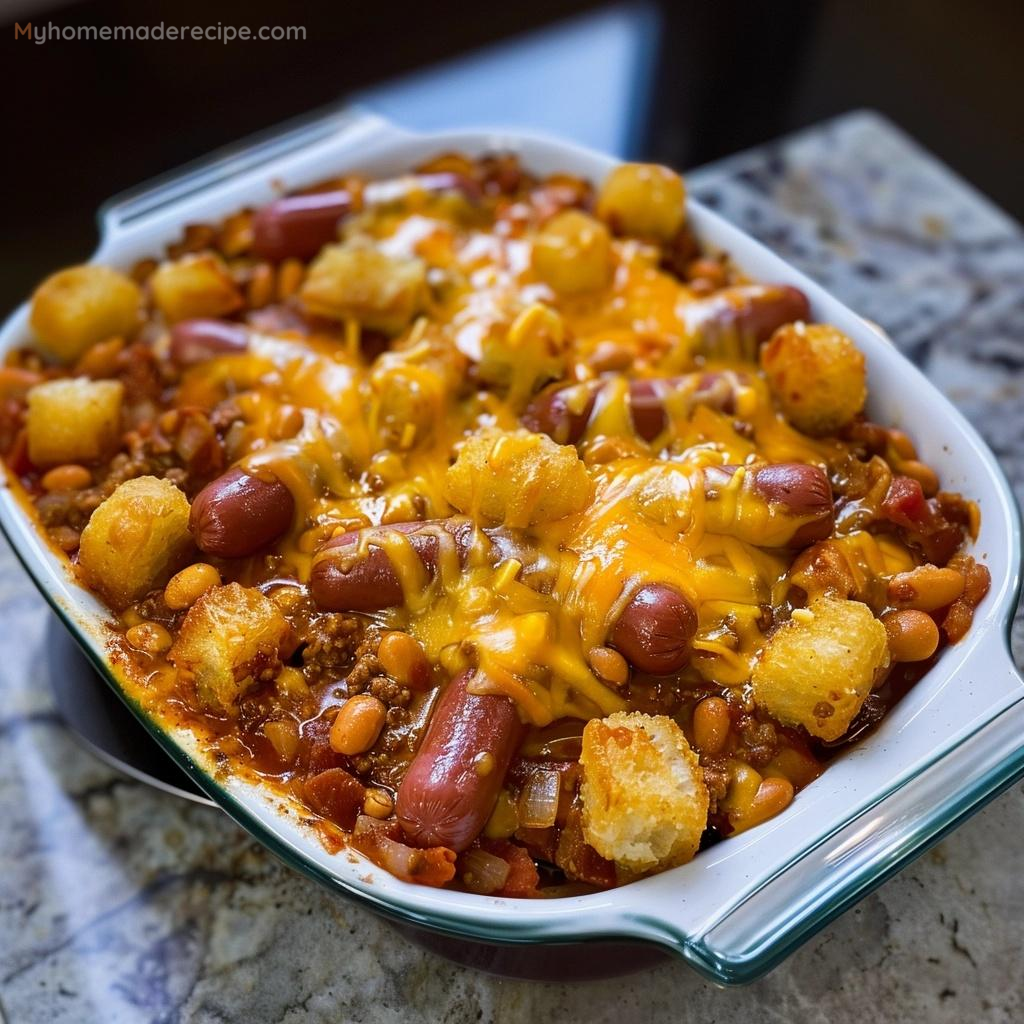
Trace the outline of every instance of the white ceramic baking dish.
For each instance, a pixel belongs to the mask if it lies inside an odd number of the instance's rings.
[[[158,741],[207,793],[242,826],[297,869],[393,917],[443,933],[499,943],[570,943],[614,938],[650,942],[676,953],[710,978],[725,983],[749,980],[770,968],[801,941],[913,858],[1024,772],[1024,686],[1008,654],[1008,631],[1018,592],[1021,549],[1019,517],[1010,489],[992,454],[966,420],[879,332],[778,257],[698,203],[690,202],[689,218],[701,240],[728,251],[754,279],[794,284],[808,295],[815,318],[833,323],[853,338],[869,360],[871,418],[905,428],[946,485],[980,502],[983,523],[975,549],[992,571],[992,587],[966,640],[944,652],[936,666],[894,709],[875,732],[840,758],[777,819],[702,852],[688,865],[610,892],[555,900],[507,900],[405,885],[352,853],[329,854],[279,798],[243,782],[219,775],[188,733],[168,731],[135,706],[105,658],[105,612],[92,596],[76,585],[62,561],[44,544],[7,487],[0,494],[0,523],[33,579],[116,690],[127,700]],[[566,171],[600,180],[615,160],[557,140],[485,130],[418,137],[360,111],[342,111],[280,134],[108,205],[101,213],[102,239],[93,260],[126,267],[177,238],[185,222],[214,220],[242,206],[260,205],[278,193],[346,172],[397,173],[441,151],[512,151],[536,172]],[[0,334],[2,350],[29,340],[25,307],[10,317]]]

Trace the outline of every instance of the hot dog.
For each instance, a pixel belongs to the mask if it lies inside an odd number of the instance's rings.
[[[689,601],[673,588],[663,584],[651,584],[641,588],[626,606],[611,632],[610,642],[637,670],[654,675],[667,675],[680,671],[689,661],[692,642],[698,625],[696,613]]]
[[[353,196],[346,190],[330,191],[285,197],[274,201],[260,209],[253,218],[253,252],[258,257],[276,262],[288,258],[309,259],[323,246],[337,239],[337,222],[354,208]]]
[[[294,500],[290,491],[280,482],[250,475],[238,468],[233,468],[206,486],[192,502],[189,523],[196,545],[207,554],[228,558],[246,557],[273,541],[288,529],[294,513]]]
[[[800,290],[788,285],[739,285],[724,289],[707,298],[690,303],[683,307],[683,319],[690,333],[698,338],[700,351],[705,355],[752,359],[756,358],[758,345],[769,338],[776,329],[788,323],[810,320],[810,310],[807,298]]]
[[[412,760],[397,792],[396,815],[409,839],[418,846],[443,846],[461,853],[476,839],[489,817],[524,732],[514,701],[506,696],[472,694],[467,690],[474,673],[470,670],[453,679],[445,688],[432,714],[423,741]]]
[[[309,583],[310,593],[321,610],[373,612],[404,604],[402,581],[385,547],[373,544],[373,534],[396,530],[405,535],[430,579],[437,569],[441,530],[451,534],[460,563],[465,566],[474,534],[469,519],[455,519],[371,529],[368,543],[359,551],[359,532],[350,532],[331,539],[314,558]],[[643,587],[623,610],[612,631],[616,644],[629,659],[635,653],[637,669],[662,674],[677,671],[685,665],[696,626],[696,615],[689,601],[672,588],[660,584]],[[513,556],[529,559],[529,553],[498,530],[484,531],[490,546],[487,558],[494,564]]]
[[[831,535],[834,525],[834,507],[830,482],[825,472],[818,467],[801,463],[785,463],[746,468],[737,495],[729,488],[739,466],[706,467],[703,472],[704,479],[706,528],[711,532],[726,534],[758,546],[800,548]],[[731,500],[722,500],[726,493],[734,494]]]
[[[637,436],[650,443],[669,426],[668,409],[685,416],[701,404],[728,413],[735,412],[737,393],[744,383],[744,376],[730,371],[687,374],[681,377],[636,379],[629,382],[628,399],[632,426]],[[522,422],[529,430],[547,434],[560,444],[575,444],[583,437],[603,395],[610,386],[605,380],[595,380],[571,385],[556,385],[539,393],[523,413]]]
[[[371,530],[364,551],[358,551],[362,531],[350,531],[330,539],[314,559],[309,584],[314,599],[321,609],[353,611],[366,613],[403,605],[404,596],[400,577],[386,549],[373,541],[374,534],[399,533],[406,537],[430,578],[436,574],[442,531],[452,538],[460,565],[465,565],[473,535],[473,524],[461,516],[443,520],[396,524]]]
[[[259,210],[253,218],[253,253],[259,257],[275,262],[288,258],[310,259],[325,245],[337,240],[339,222],[357,207],[357,199],[347,189],[332,190],[284,197],[273,201]],[[479,186],[470,179],[453,172],[412,176],[367,184],[360,200],[364,207],[399,201],[417,189],[428,193],[459,192],[472,201],[479,197]]]
[[[179,322],[172,327],[170,333],[170,359],[180,367],[192,366],[220,355],[244,352],[248,347],[248,334],[244,325],[216,319],[192,319]]]

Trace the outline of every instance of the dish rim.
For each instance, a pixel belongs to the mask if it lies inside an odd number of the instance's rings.
[[[101,674],[162,748],[235,820],[285,862],[333,889],[354,897],[388,917],[455,936],[516,944],[634,939],[654,943],[678,954],[710,980],[727,984],[743,983],[763,974],[824,925],[927,848],[1024,773],[1024,737],[1015,746],[1008,734],[1024,733],[1024,691],[944,749],[850,811],[839,827],[818,835],[698,932],[680,932],[669,913],[635,913],[629,894],[644,882],[591,896],[548,901],[514,901],[455,894],[475,902],[475,911],[465,909],[466,899],[436,898],[437,891],[409,885],[401,899],[395,895],[404,884],[380,885],[376,878],[362,885],[318,864],[258,813],[235,780],[218,781],[182,737],[176,739],[128,691],[105,656],[105,643],[96,624],[96,600],[44,555],[42,541],[8,485],[5,471],[0,507],[0,526],[29,576]],[[239,207],[245,202],[246,186],[284,161],[323,144],[338,151],[338,166],[354,164],[351,148],[372,139],[384,150],[415,144],[472,150],[545,146],[564,154],[567,170],[584,159],[610,166],[612,158],[529,132],[466,131],[417,136],[376,117],[347,107],[282,132],[272,131],[264,141],[225,154],[206,164],[100,208],[102,239],[91,261],[112,259],[153,216],[184,215],[189,203],[219,189]],[[985,733],[998,738],[1000,755],[972,777],[966,774],[946,801],[918,814],[913,829],[868,851],[874,857],[827,885],[821,900],[794,913],[775,912],[772,940],[755,948],[715,941],[713,934],[781,877],[832,845],[871,811],[907,793],[930,772]],[[946,661],[949,678],[972,654],[1006,670],[1020,683],[1009,653],[1009,631],[1020,588],[1021,519],[1005,474],[974,429],[928,381],[925,388],[984,466],[998,498],[1007,530],[1007,571],[997,579],[984,616],[976,623],[964,657]],[[839,310],[862,331],[878,333],[826,291],[749,236],[691,198],[689,215],[715,228],[721,248],[737,247],[786,268],[785,280],[805,289],[814,307],[823,303]],[[24,335],[26,305],[22,305],[0,329],[0,352]],[[919,371],[893,350],[910,383],[926,381]],[[928,678],[942,671],[942,661],[929,672]],[[686,868],[656,876],[665,880]]]

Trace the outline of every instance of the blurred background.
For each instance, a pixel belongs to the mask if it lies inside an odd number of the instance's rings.
[[[0,308],[6,314],[47,271],[86,258],[96,244],[95,210],[105,199],[231,142],[324,105],[351,98],[413,128],[497,125],[539,128],[626,156],[653,158],[686,170],[850,109],[869,107],[884,113],[1018,218],[1024,218],[1024,57],[1024,4],[1019,0],[890,0],[881,4],[848,0],[731,0],[593,4],[572,0],[519,0],[515,3],[405,2],[344,4],[334,0],[228,0],[215,4],[193,0],[92,0],[67,5],[46,0],[0,0],[0,16],[5,22],[0,94],[7,141],[1,172],[6,200],[0,249]],[[45,27],[162,25],[300,27],[305,38],[280,40],[37,40]],[[31,40],[14,28],[32,22],[37,36]]]

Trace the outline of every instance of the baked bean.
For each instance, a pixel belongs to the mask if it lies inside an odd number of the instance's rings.
[[[377,657],[386,673],[401,685],[420,691],[429,689],[431,684],[431,667],[422,646],[409,634],[398,631],[392,631],[384,635],[378,648]]]
[[[268,263],[259,263],[253,269],[246,288],[246,301],[250,310],[257,310],[269,304],[274,298],[275,277],[274,268]]]
[[[927,659],[935,653],[940,639],[939,629],[933,619],[923,611],[909,609],[886,612],[881,620],[886,629],[890,655],[895,662],[913,662]]]
[[[43,488],[49,492],[79,490],[89,487],[92,483],[92,474],[86,467],[76,464],[67,464],[55,467],[44,474],[40,481]]]
[[[294,500],[289,490],[277,480],[264,480],[235,467],[209,484],[196,496],[191,507],[189,526],[198,547],[205,553],[226,558],[245,557],[254,553],[283,534],[291,524],[294,513]]]
[[[164,591],[164,602],[171,610],[181,610],[191,607],[200,596],[212,587],[219,586],[221,582],[220,574],[215,567],[207,563],[198,562],[191,565],[175,574],[167,584]]]
[[[270,425],[270,436],[277,440],[289,439],[296,436],[302,428],[304,421],[303,411],[297,406],[286,404],[277,408]]]
[[[945,607],[958,598],[964,590],[964,578],[960,573],[952,569],[926,564],[909,571],[894,575],[888,584],[888,600],[898,608],[906,608],[929,612]]]
[[[887,431],[889,444],[898,458],[902,460],[917,460],[917,453],[915,445],[906,433],[895,429],[890,429]]]
[[[173,644],[173,639],[167,629],[158,623],[145,621],[133,626],[126,631],[125,638],[132,647],[151,656],[156,656],[166,653]]]
[[[621,654],[610,647],[601,646],[592,648],[588,655],[588,660],[592,669],[600,678],[617,686],[625,685],[629,677],[629,668],[628,664]]]
[[[364,798],[363,813],[380,820],[390,817],[394,809],[394,803],[390,795],[386,791],[381,789],[372,788],[367,790]]]
[[[297,293],[305,277],[307,267],[297,258],[287,258],[281,263],[277,277],[276,297],[279,302],[283,302]]]
[[[75,374],[87,376],[96,379],[114,377],[117,372],[119,358],[125,347],[125,340],[120,335],[95,343],[81,355],[75,365]]]
[[[729,764],[729,784],[726,796],[719,801],[719,809],[727,813],[731,821],[747,812],[753,804],[763,779],[757,771],[745,762],[734,761]]]
[[[715,756],[723,750],[728,739],[731,723],[729,707],[724,699],[716,697],[709,697],[699,701],[694,710],[692,725],[695,745],[702,755]]]
[[[726,281],[726,267],[718,260],[704,257],[696,259],[686,266],[686,279],[691,282],[704,282],[712,290],[722,287]]]
[[[477,838],[493,812],[511,762],[524,732],[514,701],[502,695],[474,695],[467,690],[474,673],[467,670],[446,686],[433,712],[424,737],[398,789],[395,811],[404,831],[419,846],[441,845],[461,853]]]
[[[30,389],[46,380],[42,374],[19,367],[0,365],[0,399],[24,399]]]
[[[330,745],[335,752],[346,755],[357,755],[370,750],[376,742],[385,724],[387,711],[385,705],[377,698],[368,694],[359,694],[348,699],[339,711],[332,724],[329,736]]]
[[[782,812],[794,799],[794,786],[786,779],[778,777],[763,778],[752,800],[745,808],[734,815],[730,813],[730,822],[733,826],[733,834],[737,834],[763,823]]]
[[[205,317],[180,321],[171,328],[169,353],[172,361],[180,367],[189,367],[223,355],[244,352],[248,347],[248,333],[244,325]]]
[[[588,360],[591,368],[595,373],[620,372],[628,369],[633,363],[635,356],[629,347],[612,341],[604,341],[597,345]]]

